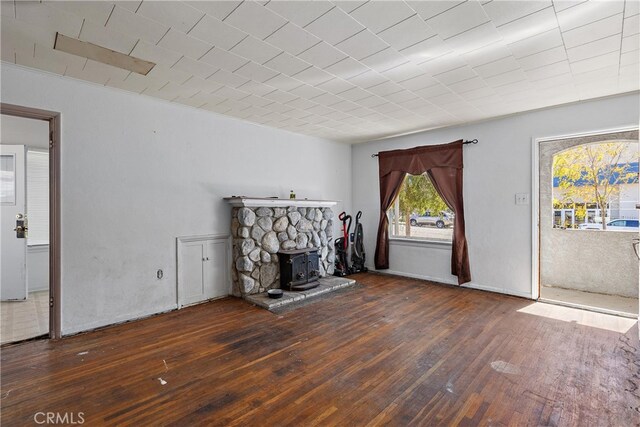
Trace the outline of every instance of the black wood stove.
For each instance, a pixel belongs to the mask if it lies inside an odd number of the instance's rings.
[[[300,291],[310,289],[318,286],[319,270],[319,256],[317,247],[298,250],[283,250],[278,253],[280,265],[280,280],[281,288],[285,290],[296,291]]]

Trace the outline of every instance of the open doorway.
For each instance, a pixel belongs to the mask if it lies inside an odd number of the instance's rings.
[[[638,258],[634,250],[640,231],[639,216],[636,206],[640,198],[640,186],[638,180],[638,130],[544,141],[539,147],[539,263],[538,288],[540,300],[635,318],[638,314]]]
[[[58,200],[59,176],[58,172],[59,158],[57,145],[59,124],[57,114],[49,112],[2,104],[2,111],[0,127],[0,241],[1,245],[0,258],[1,271],[0,284],[0,345],[41,337],[60,337],[59,276],[59,221]]]

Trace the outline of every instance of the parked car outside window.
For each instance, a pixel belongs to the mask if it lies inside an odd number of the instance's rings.
[[[618,219],[607,222],[607,226],[606,230],[615,231],[627,231],[636,232],[640,231],[640,220]],[[579,225],[579,229],[586,230],[602,230],[602,224],[596,223],[584,223]]]
[[[410,217],[410,224],[413,226],[434,226],[438,228],[442,228],[449,227],[453,226],[454,215],[448,212],[443,211],[438,215],[433,215],[428,211],[423,214],[424,215],[412,214]]]

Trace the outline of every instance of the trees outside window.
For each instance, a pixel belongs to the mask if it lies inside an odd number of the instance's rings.
[[[604,213],[610,212],[613,205],[619,206],[624,202],[629,204],[637,202],[637,195],[633,196],[634,191],[624,191],[626,186],[633,186],[637,194],[638,178],[638,143],[612,141],[602,143],[583,145],[569,149],[556,155],[553,160],[554,196],[554,209],[575,209],[576,224],[580,222],[588,222],[589,211],[593,212]],[[602,229],[606,231],[608,218],[604,215],[594,217],[596,221],[602,223]],[[623,215],[618,208],[618,216]],[[634,200],[621,200],[625,198],[631,198]],[[629,215],[637,215],[634,211]]]
[[[437,192],[427,174],[417,175],[411,175],[407,174],[397,198],[389,211],[391,232],[391,236],[435,240],[451,240],[453,224],[453,214]]]

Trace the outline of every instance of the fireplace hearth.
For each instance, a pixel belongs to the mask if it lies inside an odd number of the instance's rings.
[[[320,262],[317,248],[307,248],[309,249],[289,250],[283,250],[278,253],[280,264],[280,287],[285,290],[296,291],[301,291],[311,289],[318,286],[320,274],[319,264]]]

